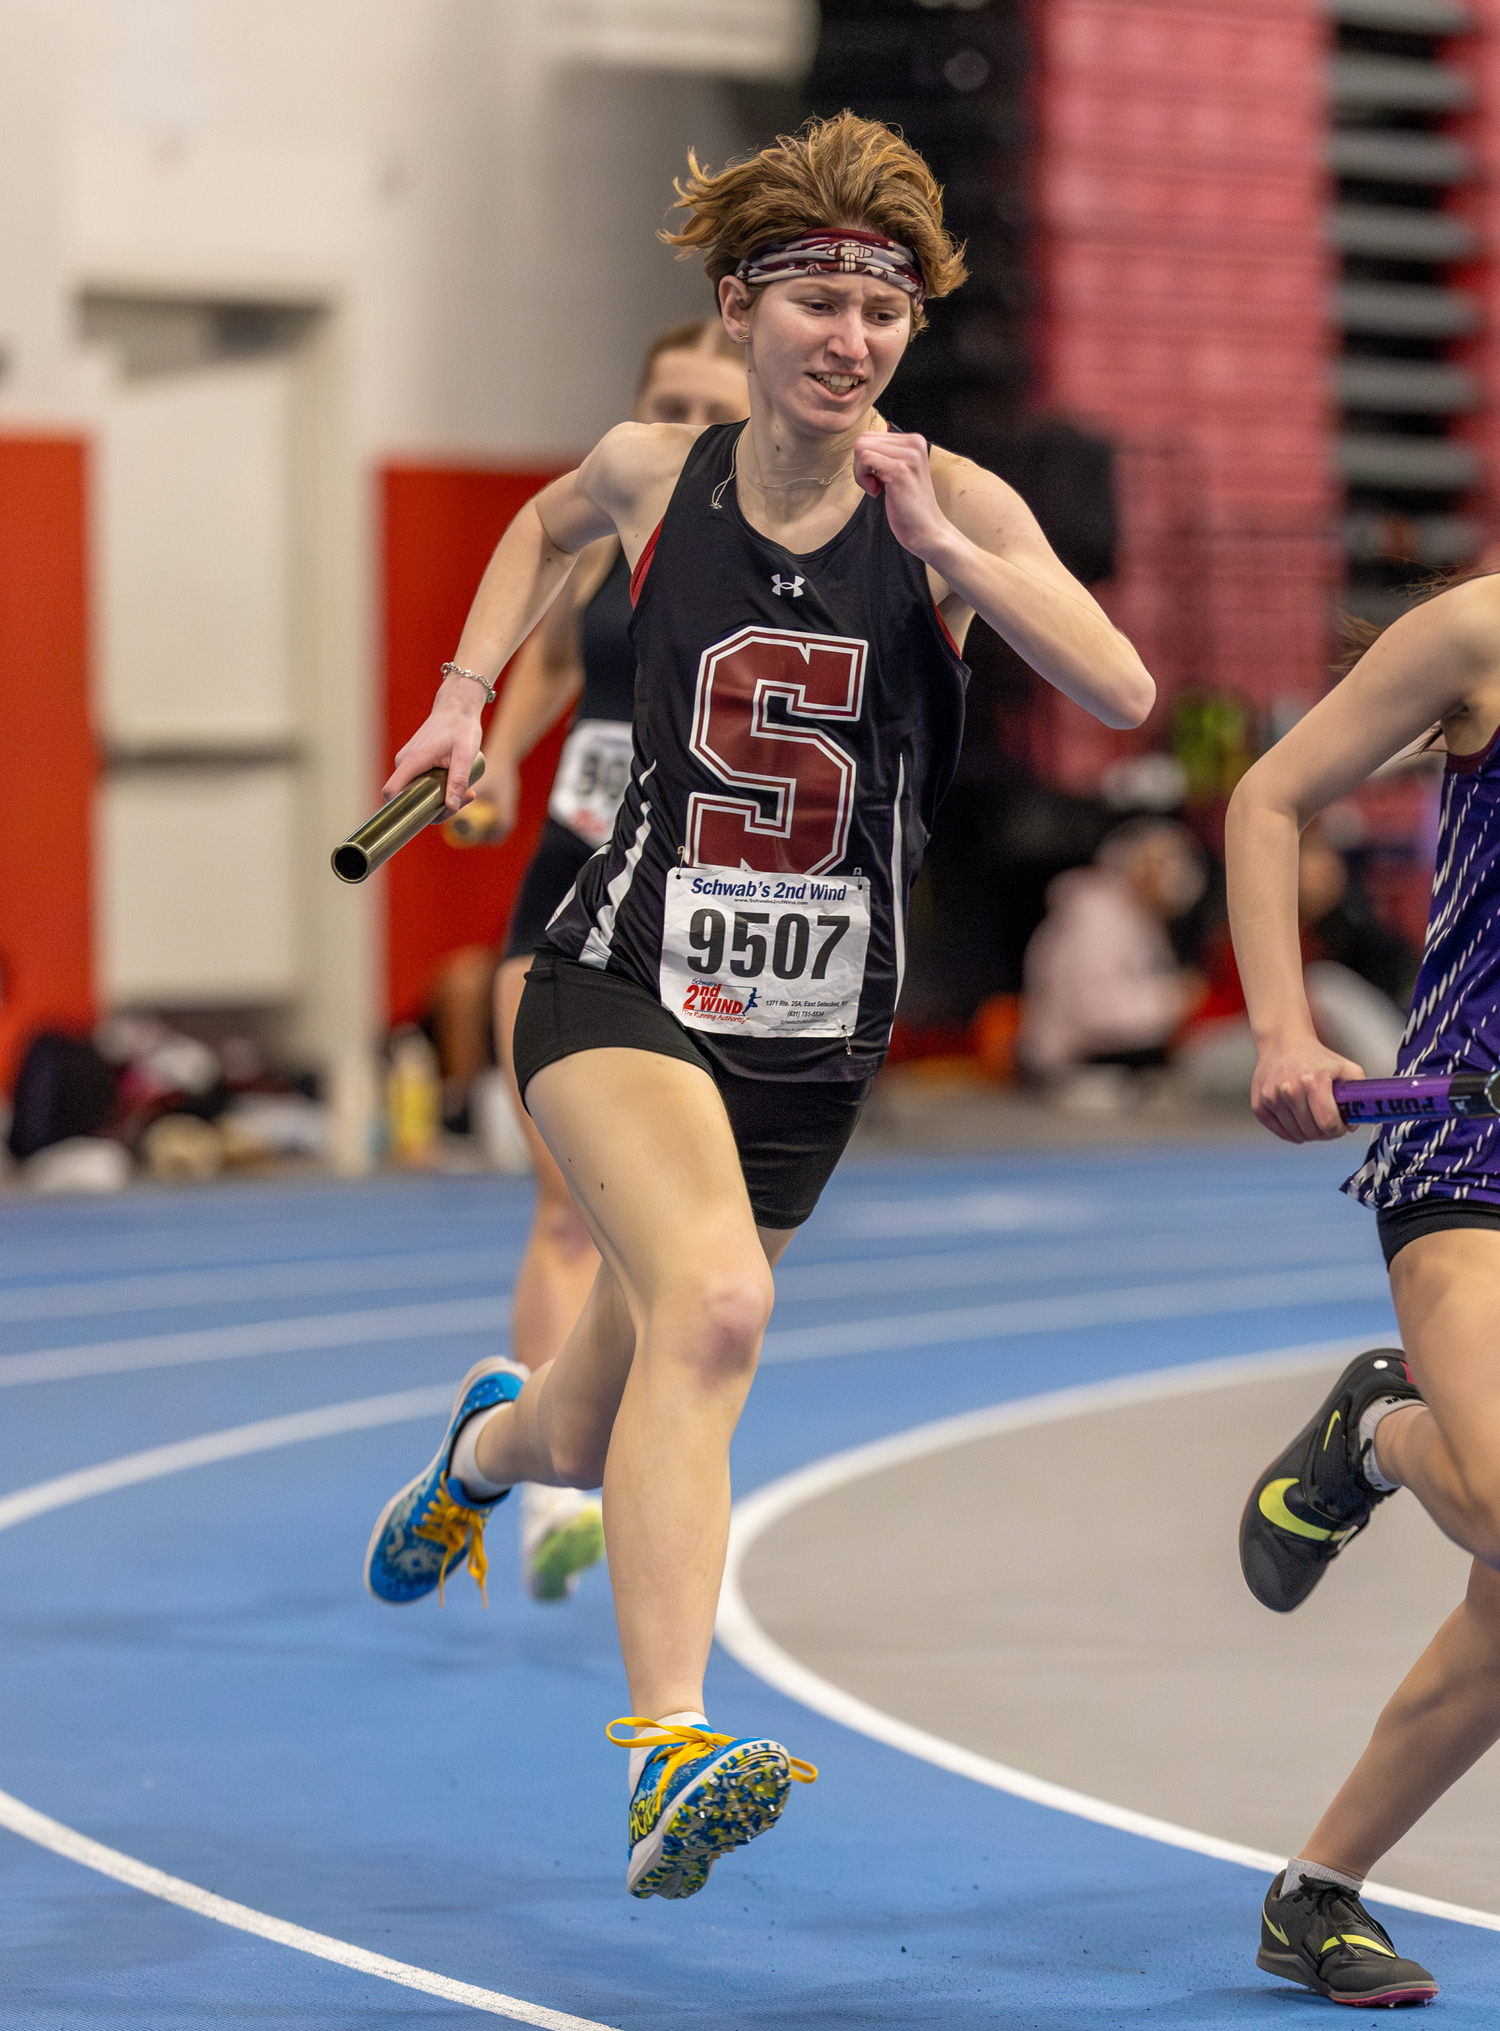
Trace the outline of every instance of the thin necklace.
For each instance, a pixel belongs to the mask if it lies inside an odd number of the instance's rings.
[[[780,483],[768,483],[753,477],[751,482],[764,492],[791,490],[796,487],[809,484],[827,488],[852,470],[852,459],[830,477],[807,476]],[[715,509],[720,508],[723,493],[736,478],[739,436],[732,447],[731,473],[712,491],[711,506]]]

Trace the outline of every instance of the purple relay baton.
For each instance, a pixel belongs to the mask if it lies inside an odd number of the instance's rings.
[[[1457,1074],[1432,1076],[1417,1075],[1369,1080],[1333,1080],[1333,1098],[1346,1124],[1426,1117],[1500,1115],[1500,1073],[1462,1072]]]

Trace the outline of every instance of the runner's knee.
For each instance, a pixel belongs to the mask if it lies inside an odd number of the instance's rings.
[[[1500,1489],[1491,1487],[1479,1494],[1470,1494],[1474,1530],[1473,1549],[1476,1557],[1490,1570],[1500,1573]]]
[[[544,1246],[561,1258],[573,1260],[593,1252],[593,1243],[581,1217],[566,1192],[559,1193],[539,1188],[533,1228]]]
[[[557,1428],[549,1432],[548,1450],[557,1485],[582,1489],[596,1488],[603,1483],[610,1434],[609,1430],[600,1430],[593,1421],[563,1419]]]
[[[705,1387],[748,1378],[753,1373],[761,1342],[770,1314],[775,1291],[767,1268],[748,1264],[742,1269],[700,1268],[673,1291],[674,1329],[670,1336],[679,1360]]]
[[[1471,1534],[1465,1541],[1485,1566],[1500,1572],[1500,1460],[1485,1441],[1487,1435],[1481,1430],[1467,1430],[1455,1442],[1449,1441],[1450,1456],[1468,1508]]]

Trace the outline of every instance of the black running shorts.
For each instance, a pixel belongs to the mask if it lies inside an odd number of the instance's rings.
[[[543,943],[549,919],[572,889],[578,873],[595,850],[566,827],[549,817],[544,823],[531,858],[522,877],[508,925],[501,961],[530,956]]]
[[[1500,1206],[1483,1201],[1445,1197],[1427,1197],[1387,1210],[1377,1211],[1377,1230],[1387,1266],[1403,1246],[1425,1234],[1449,1228],[1479,1228],[1500,1230]]]
[[[656,1052],[701,1068],[715,1081],[729,1117],[755,1221],[764,1228],[791,1229],[808,1219],[852,1134],[873,1082],[759,1081],[728,1072],[699,1050],[688,1032],[647,989],[627,978],[584,966],[544,946],[529,969],[513,1032],[514,1065],[523,1103],[529,1081],[550,1062],[594,1048],[630,1048]]]

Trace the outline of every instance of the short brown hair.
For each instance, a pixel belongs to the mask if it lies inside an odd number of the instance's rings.
[[[656,363],[664,354],[680,351],[694,352],[705,348],[705,342],[711,334],[714,341],[711,349],[714,354],[733,358],[743,365],[744,347],[732,339],[717,314],[712,317],[679,324],[659,334],[653,342],[643,360],[636,391],[638,401],[650,381]]]
[[[826,120],[810,119],[796,134],[779,136],[776,143],[715,173],[702,167],[690,149],[687,180],[675,179],[676,209],[688,214],[682,229],[660,235],[683,259],[700,250],[714,288],[749,255],[823,226],[875,231],[909,246],[916,256],[928,299],[946,296],[967,278],[962,249],[943,228],[941,189],[924,161],[893,127],[844,111]],[[913,330],[925,324],[920,304],[913,304]]]
[[[1348,674],[1399,615],[1377,623],[1339,608],[1335,614],[1339,651],[1332,668],[1336,681]],[[1402,589],[1407,600],[1406,611],[1430,602],[1445,593],[1476,579],[1500,574],[1488,557],[1463,566],[1431,572]]]

